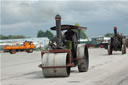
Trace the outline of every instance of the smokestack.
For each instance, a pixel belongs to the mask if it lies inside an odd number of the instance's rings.
[[[57,41],[57,48],[61,48],[61,42],[62,44],[61,40],[62,42],[61,35],[61,16],[60,15],[56,15],[55,17],[56,23],[56,29]]]
[[[117,36],[117,27],[114,27],[114,36]]]

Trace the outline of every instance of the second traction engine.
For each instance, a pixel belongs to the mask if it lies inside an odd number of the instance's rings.
[[[113,38],[112,36],[108,45],[108,54],[111,55],[113,51],[122,51],[122,54],[126,54],[126,41],[125,36],[121,35],[118,33],[117,32],[117,27],[114,27],[114,34]]]

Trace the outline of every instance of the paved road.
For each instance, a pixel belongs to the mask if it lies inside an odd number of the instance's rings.
[[[2,71],[2,85],[67,85],[65,84],[70,85],[128,85],[128,54],[125,55],[121,55],[121,52],[114,52],[114,54],[110,56],[107,55],[107,51],[105,49],[97,48],[98,49],[91,48],[90,50],[89,48],[90,61],[90,65],[89,70],[90,71],[86,72],[79,73],[77,67],[72,68],[72,73],[71,71],[70,77],[52,78],[44,78],[42,74],[42,72],[40,68],[38,68],[38,63],[39,65],[41,61],[40,56],[41,56],[39,51],[37,52],[32,53],[28,53],[22,52],[14,54],[5,53],[1,53]],[[128,53],[128,49],[127,52]]]

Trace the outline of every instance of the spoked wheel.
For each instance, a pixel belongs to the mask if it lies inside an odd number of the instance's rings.
[[[15,54],[16,52],[16,50],[10,50],[10,54]]]
[[[31,48],[27,50],[28,53],[32,53],[33,51],[33,49]]]
[[[108,46],[108,55],[112,55],[112,51],[110,43]]]
[[[44,77],[66,77],[70,75],[70,67],[67,67],[68,61],[68,54],[66,53],[45,53],[42,57],[42,65],[43,67],[42,68]]]
[[[81,45],[79,44],[77,52],[79,57],[80,57],[80,60],[78,60],[78,68],[79,72],[87,72],[88,71],[89,63],[89,58],[88,49],[87,45]]]
[[[126,46],[124,45],[122,45],[122,54],[126,54]]]

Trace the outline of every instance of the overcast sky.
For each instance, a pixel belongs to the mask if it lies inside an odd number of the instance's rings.
[[[80,26],[84,26],[89,28],[86,31],[87,35],[90,36],[101,36],[108,32],[111,33],[113,32],[113,27],[116,26],[118,27],[118,31],[126,35],[128,35],[128,0],[82,0],[58,0],[54,1],[50,0],[1,0],[1,9],[0,13],[1,19],[1,32],[0,34],[7,35],[23,35],[31,37],[36,37],[37,35],[37,31],[40,30],[47,30],[51,27],[55,25],[55,16],[56,14],[60,14],[62,18],[62,24],[70,24],[74,25],[76,23],[80,24]]]

